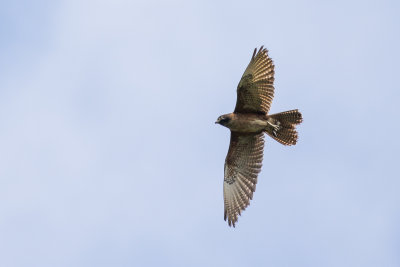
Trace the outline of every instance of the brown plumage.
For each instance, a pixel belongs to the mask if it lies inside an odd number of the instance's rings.
[[[259,50],[255,49],[252,57],[239,83],[237,90],[237,100],[235,109],[233,113],[223,115],[218,118],[216,122],[230,129],[231,133],[230,146],[226,157],[224,171],[224,219],[228,221],[229,226],[234,226],[238,219],[238,215],[248,206],[255,190],[258,176],[262,166],[264,143],[264,132],[282,144],[287,145],[295,145],[298,139],[298,135],[295,126],[302,122],[302,116],[298,109],[270,115],[268,114],[274,94],[274,66],[272,61],[268,56],[268,51],[262,47]]]

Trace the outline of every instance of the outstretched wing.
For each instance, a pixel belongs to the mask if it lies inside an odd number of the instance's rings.
[[[224,174],[224,219],[228,221],[229,226],[233,225],[234,227],[240,213],[248,206],[256,187],[258,174],[261,170],[263,157],[264,141],[264,137],[263,133],[255,134],[248,134],[244,135],[236,132],[231,132],[231,138],[228,153],[225,161]]]
[[[237,100],[234,112],[239,113],[246,113],[253,112],[263,114],[267,114],[269,110],[274,94],[274,89],[273,85],[274,79],[274,66],[272,60],[268,56],[268,52],[262,45],[259,51],[255,48],[252,58],[241,79],[237,88]]]

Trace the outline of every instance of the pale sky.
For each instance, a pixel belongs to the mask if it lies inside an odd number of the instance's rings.
[[[268,1],[40,1],[3,1],[0,5],[0,266],[18,267],[91,266],[196,266],[353,267],[400,266],[400,221],[399,122],[400,1]],[[266,136],[264,164],[251,205],[242,214],[235,228],[230,228],[223,219],[223,166],[229,143],[229,130],[213,123],[219,115],[233,111],[236,99],[236,87],[254,49],[263,44],[276,64],[275,96],[271,109],[272,113],[298,108],[303,114],[304,122],[298,127],[299,141],[295,147],[285,147]]]

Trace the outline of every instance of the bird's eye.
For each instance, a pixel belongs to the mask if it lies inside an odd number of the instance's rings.
[[[221,122],[223,123],[227,123],[230,119],[227,117],[221,117]]]

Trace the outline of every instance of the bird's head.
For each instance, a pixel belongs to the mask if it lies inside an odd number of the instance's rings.
[[[218,117],[217,121],[214,123],[219,124],[225,126],[228,124],[231,119],[229,115],[230,114],[225,114],[227,115],[222,115]]]

